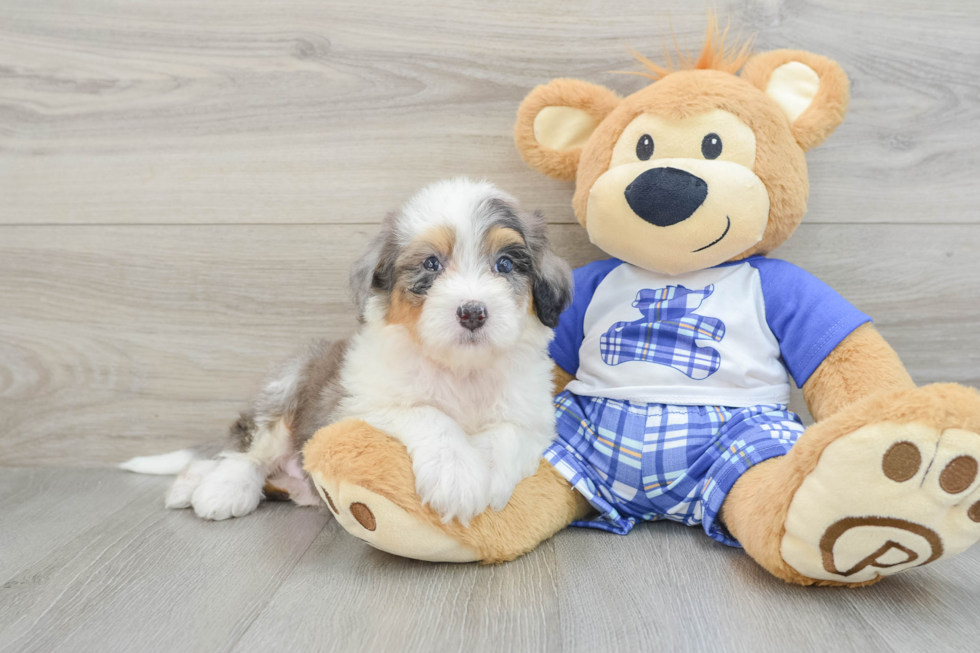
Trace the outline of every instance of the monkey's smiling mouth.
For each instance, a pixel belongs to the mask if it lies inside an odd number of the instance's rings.
[[[727,223],[724,231],[721,236],[707,245],[692,251],[692,253],[696,253],[704,250],[716,244],[722,240],[726,236],[730,229],[731,225],[730,217],[726,215],[726,219]]]

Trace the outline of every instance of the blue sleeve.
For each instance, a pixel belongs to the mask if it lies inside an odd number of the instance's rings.
[[[760,257],[747,260],[760,273],[767,323],[778,341],[783,359],[798,386],[802,387],[812,374],[837,345],[860,325],[871,321],[870,317],[861,312],[830,287],[811,274],[788,262]]]
[[[588,264],[573,271],[573,299],[571,304],[560,316],[549,350],[550,356],[562,369],[571,374],[576,374],[579,366],[579,352],[584,336],[584,319],[586,311],[599,284],[614,269],[623,263],[617,259],[607,259]]]

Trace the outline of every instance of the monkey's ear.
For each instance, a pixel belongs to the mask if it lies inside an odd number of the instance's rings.
[[[560,180],[569,181],[575,179],[581,150],[601,121],[616,107],[620,99],[614,92],[604,87],[573,79],[555,79],[547,84],[536,87],[524,100],[519,108],[514,131],[516,145],[524,161],[544,174]]]
[[[820,145],[843,121],[849,101],[849,81],[841,66],[826,57],[802,51],[786,50],[776,50],[755,55],[745,66],[741,74],[744,79],[763,91],[778,104],[790,121],[794,138],[804,151]]]

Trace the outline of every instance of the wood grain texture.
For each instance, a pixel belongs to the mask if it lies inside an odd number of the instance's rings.
[[[741,552],[713,541],[699,529],[666,522],[639,525],[628,536],[613,539],[585,536],[578,530],[567,530],[554,539],[559,575],[584,582],[577,591],[593,599],[582,603],[571,582],[559,591],[563,621],[563,650],[586,651],[605,650],[640,651],[654,641],[665,650],[698,651],[891,651],[878,634],[864,622],[865,617],[843,599],[844,590],[804,589],[773,581],[772,577]],[[615,605],[615,618],[596,619],[592,611]],[[582,578],[581,569],[589,569],[588,577]],[[878,603],[877,609],[887,609],[887,603]]]
[[[376,550],[346,533],[333,521],[323,531],[261,615],[233,649],[235,653],[268,651],[277,648],[295,651],[377,652],[418,651],[562,651],[557,577],[553,546],[547,542],[529,555],[509,564],[491,567],[468,564],[433,564],[394,557]],[[310,619],[311,606],[316,606],[316,619]]]
[[[346,534],[326,512],[266,503],[253,516],[208,524],[187,511],[168,511],[161,505],[167,479],[114,471],[45,468],[0,472],[0,554],[9,562],[9,530],[19,531],[37,546],[36,552],[0,569],[0,651],[98,653],[325,651],[362,652],[412,651],[469,652],[511,651],[579,653],[641,650],[767,652],[975,650],[980,558],[978,546],[951,560],[899,575],[867,589],[801,588],[775,580],[740,551],[710,540],[700,529],[667,522],[639,525],[626,537],[585,529],[567,529],[522,559],[498,566],[433,564],[391,557]]]
[[[94,523],[106,518],[136,499],[149,487],[159,487],[159,480],[128,474],[107,474],[98,470],[77,470],[66,474],[55,468],[38,469],[6,469],[0,472],[0,512],[2,524],[0,528],[0,584],[19,571],[41,560],[52,551],[79,536],[79,516],[84,514],[86,522]]]
[[[969,616],[977,601],[975,577],[980,566],[980,551],[975,548],[943,565],[911,571],[862,591],[837,588],[802,588],[778,582],[737,549],[728,548],[707,538],[699,529],[665,522],[637,526],[627,537],[613,538],[589,537],[576,530],[563,531],[554,541],[559,577],[577,581],[559,587],[564,651],[641,650],[653,642],[670,650],[697,651],[913,651],[936,646],[949,650],[975,646],[976,618]],[[595,614],[612,604],[615,608],[603,619]],[[590,596],[591,600],[583,603],[578,595]]]
[[[25,516],[16,516],[6,504],[0,507],[3,523],[13,528],[22,527],[31,507],[74,492],[94,504],[114,497],[118,477],[129,480],[122,496],[131,499],[124,507],[103,518],[97,510],[80,510],[33,537],[39,545],[47,538],[63,538],[43,558],[4,577],[0,605],[0,651],[52,653],[56,651],[226,651],[246,631],[330,517],[329,513],[282,504],[265,504],[251,521],[204,522],[188,511],[169,511],[163,508],[163,494],[169,479],[138,477],[123,472],[101,471],[108,483],[91,485],[92,472],[52,470],[64,475],[34,499],[25,501]],[[74,530],[69,534],[63,532],[66,525]]]
[[[94,465],[121,461],[138,454],[162,452],[220,437],[270,365],[313,337],[339,338],[356,325],[342,282],[348,265],[373,232],[373,226],[293,225],[289,226],[8,226],[0,255],[0,465]],[[980,225],[804,225],[777,254],[816,274],[871,316],[905,361],[918,384],[947,380],[980,386],[980,301],[966,301],[980,286]],[[577,225],[552,225],[550,234],[557,250],[576,266],[602,256]],[[797,393],[793,406],[804,415],[806,410]]]
[[[640,69],[626,51],[630,45],[658,59],[673,29],[684,48],[699,48],[708,7],[714,7],[746,36],[757,34],[757,50],[784,47],[807,49],[838,59],[854,81],[850,118],[831,140],[809,156],[813,194],[809,222],[977,223],[980,187],[975,183],[980,145],[978,87],[980,10],[969,0],[878,0],[856,4],[848,0],[695,2],[677,0],[637,3],[613,10],[602,0],[566,3],[507,0],[490,4],[448,0],[362,2],[290,0],[269,3],[228,0],[124,3],[117,0],[3,0],[0,13],[0,224],[191,223],[374,223],[423,183],[457,173],[491,178],[558,222],[571,222],[570,185],[546,180],[521,164],[510,137],[517,104],[531,88],[556,77],[579,77],[628,94],[644,85],[643,79],[609,72]]]
[[[975,547],[966,553],[932,569],[924,568],[909,574],[897,575],[891,582],[872,587],[869,592],[847,592],[844,599],[857,612],[880,639],[892,650],[927,650],[931,648],[945,648],[949,650],[968,650],[976,648],[978,629],[977,620],[978,590],[980,583],[980,551]]]
[[[97,465],[222,437],[228,422],[269,365],[312,337],[338,338],[355,325],[342,287],[346,268],[381,216],[426,181],[451,174],[487,175],[550,217],[557,249],[575,266],[602,256],[571,221],[571,185],[546,180],[520,162],[509,136],[516,106],[528,89],[557,75],[575,75],[630,92],[643,80],[607,72],[633,66],[624,52],[627,43],[656,56],[672,25],[681,43],[699,45],[707,4],[671,2],[641,3],[624,12],[609,11],[600,1],[561,5],[510,1],[487,5],[427,0],[427,4],[288,1],[274,5],[236,1],[120,3],[114,0],[1,0],[0,5],[0,465]],[[853,4],[835,2],[733,2],[716,7],[746,33],[758,33],[758,49],[797,46],[836,56],[853,77],[852,117],[826,145],[810,154],[812,198],[806,225],[778,254],[817,274],[870,314],[903,356],[917,381],[980,382],[978,298],[978,129],[978,5],[961,1]],[[791,406],[806,414],[798,392]]]

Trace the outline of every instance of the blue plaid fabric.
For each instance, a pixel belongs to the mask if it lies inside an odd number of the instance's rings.
[[[737,479],[751,466],[769,458],[785,455],[804,430],[799,418],[779,404],[740,408],[649,404],[575,395],[565,390],[555,398],[558,438],[545,452],[545,458],[598,510],[599,516],[591,521],[578,521],[572,525],[597,528],[625,535],[637,521],[675,520],[690,525],[701,524],[709,536],[730,546],[739,546],[716,519],[722,503]]]
[[[721,364],[720,355],[714,348],[698,346],[696,340],[722,341],[725,334],[725,325],[720,319],[694,314],[704,300],[713,294],[714,286],[710,285],[700,291],[693,291],[681,286],[669,286],[655,290],[649,289],[640,290],[632,304],[644,316],[633,322],[616,322],[600,338],[600,351],[603,361],[609,365],[616,365],[629,361],[643,361],[671,367],[696,380],[703,380],[717,371]]]

